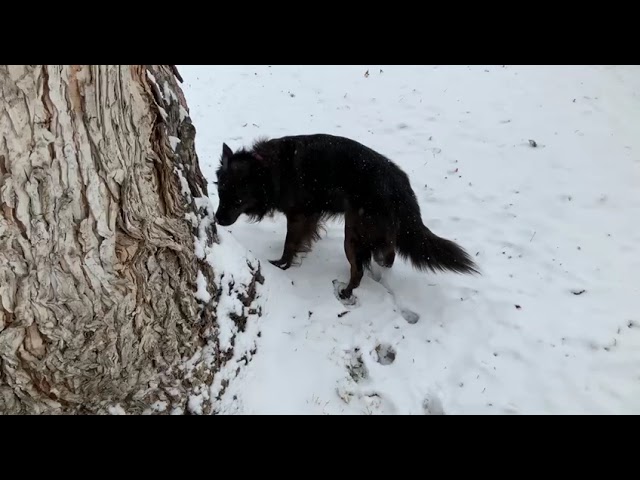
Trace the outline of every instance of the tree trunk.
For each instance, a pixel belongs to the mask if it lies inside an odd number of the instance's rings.
[[[234,355],[228,346],[219,346],[217,308],[221,294],[241,297],[242,309],[221,312],[235,320],[234,336],[243,330],[251,311],[257,282],[262,280],[257,262],[246,262],[247,272],[231,272],[249,279],[245,284],[222,285],[207,256],[219,243],[207,190],[195,150],[195,129],[189,118],[186,102],[175,78],[181,80],[174,66],[24,65],[0,65],[0,315],[0,413],[211,413],[215,399],[209,392],[215,376]]]

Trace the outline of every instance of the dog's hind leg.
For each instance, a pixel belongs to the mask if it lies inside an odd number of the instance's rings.
[[[385,273],[392,268],[395,262],[396,254],[395,248],[396,242],[396,229],[394,219],[380,214],[372,217],[365,217],[361,219],[361,224],[362,236],[371,249],[373,261],[368,268],[372,278],[377,282],[381,281]]]
[[[383,247],[375,250],[373,257],[376,264],[383,268],[390,269],[394,265],[396,255],[395,248],[393,244],[388,244]]]
[[[395,262],[396,253],[394,243],[388,240],[386,243],[373,249],[373,256],[374,264],[369,265],[369,270],[374,280],[378,282],[382,280],[384,273],[390,270]]]
[[[352,297],[353,290],[359,287],[364,274],[364,267],[370,263],[371,253],[362,242],[358,226],[358,221],[351,216],[348,211],[345,217],[345,236],[344,245],[345,253],[350,264],[350,279],[348,284],[339,294],[340,298],[344,300]]]
[[[350,264],[350,279],[348,284],[339,294],[341,299],[346,299],[351,298],[353,294],[353,290],[359,287],[364,274],[364,264],[363,260],[364,256],[360,250],[358,245],[353,243],[349,243],[345,240],[345,252]]]
[[[298,253],[311,250],[312,243],[319,238],[318,232],[320,216],[316,215],[307,216],[301,214],[287,215],[287,233],[282,257],[278,260],[272,260],[269,262],[285,271],[291,266],[294,259]]]

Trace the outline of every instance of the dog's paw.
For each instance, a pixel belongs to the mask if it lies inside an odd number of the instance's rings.
[[[286,270],[291,267],[291,263],[281,260],[269,260],[269,263],[281,269],[282,270]]]
[[[345,295],[345,290],[348,285],[344,283],[337,280],[333,280],[334,294],[339,301],[345,306],[350,307],[354,307],[358,306],[358,299],[353,293],[349,296]]]

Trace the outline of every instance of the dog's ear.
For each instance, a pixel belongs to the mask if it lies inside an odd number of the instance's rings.
[[[261,163],[265,163],[265,160],[263,156],[256,152],[253,152],[252,155],[252,157],[256,160]]]
[[[230,148],[226,143],[223,143],[222,153],[221,160],[221,165],[223,170],[226,170],[228,167],[229,159],[233,156],[233,152]]]

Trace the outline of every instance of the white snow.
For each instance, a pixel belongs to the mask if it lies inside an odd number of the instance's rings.
[[[189,114],[187,110],[181,105],[179,107],[179,118],[181,122],[186,118],[189,117]]]
[[[126,415],[126,412],[120,404],[116,404],[116,405],[108,407],[108,412],[109,410],[110,415]]]
[[[174,152],[176,152],[177,147],[180,142],[181,142],[179,138],[174,136],[168,136],[168,137],[170,144],[171,147]]]
[[[168,403],[165,401],[156,401],[151,407],[153,411],[162,412],[166,411],[168,407]]]
[[[239,299],[240,294],[247,295],[246,290],[253,280],[253,275],[247,266],[257,264],[256,258],[229,233],[225,231],[218,231],[218,243],[209,244],[205,231],[213,220],[213,211],[211,199],[205,197],[194,198],[197,209],[206,209],[207,215],[200,221],[198,236],[194,238],[196,256],[206,261],[212,267],[214,274],[214,285],[223,286],[224,292],[220,297],[216,308],[217,322],[217,336],[220,352],[216,352],[216,344],[209,343],[186,364],[187,371],[191,371],[202,357],[206,365],[210,366],[215,363],[217,354],[231,352],[231,356],[216,374],[208,390],[189,397],[188,406],[189,411],[200,415],[203,411],[203,403],[209,399],[213,399],[215,411],[237,412],[241,402],[234,401],[229,404],[225,402],[229,395],[218,400],[223,390],[242,373],[242,369],[253,357],[256,350],[256,341],[260,335],[257,311],[245,307]],[[202,272],[198,271],[196,282],[197,288],[195,295],[197,299],[208,302],[212,299],[207,289],[208,283]],[[243,333],[238,331],[238,327],[231,317],[247,318]]]
[[[291,134],[328,133],[354,138],[388,156],[407,171],[422,208],[424,222],[437,234],[457,241],[477,258],[483,277],[418,273],[399,259],[380,285],[367,275],[356,293],[360,305],[347,310],[334,296],[332,280],[347,281],[349,269],[343,250],[343,224],[328,224],[327,233],[300,265],[283,272],[266,261],[280,257],[287,227],[282,216],[255,225],[242,219],[230,228],[219,227],[222,245],[205,252],[218,275],[241,275],[248,251],[261,261],[266,284],[260,290],[263,315],[235,339],[246,350],[257,348],[252,360],[228,386],[219,407],[223,413],[280,414],[640,414],[640,170],[640,66],[179,66],[192,118],[197,129],[196,148],[216,207],[215,171],[224,141],[233,149],[250,145],[257,136],[277,137]],[[228,297],[222,311],[237,307]],[[233,328],[223,322],[225,339]]]
[[[195,297],[202,302],[207,303],[211,300],[211,296],[207,290],[208,285],[206,279],[200,270],[198,271],[196,280],[197,290],[195,293]]]
[[[174,171],[178,177],[181,185],[181,192],[184,196],[188,196],[187,197],[191,195],[191,191],[188,183],[181,170],[176,167],[174,167]]]
[[[215,272],[215,285],[228,284],[230,280],[234,286],[249,285],[252,279],[250,272],[247,267],[247,260],[253,258],[246,249],[236,242],[230,234],[221,229],[219,236],[221,243],[212,247],[206,257],[206,261],[211,265]],[[217,322],[219,329],[220,346],[224,352],[232,348],[231,339],[237,332],[237,328],[233,320],[229,317],[228,313],[242,314],[243,306],[238,298],[234,295],[223,294],[219,297]]]
[[[203,403],[206,399],[208,393],[204,392],[199,394],[191,396],[188,401],[188,408],[190,412],[197,415],[201,415],[203,412]]]
[[[165,80],[163,84],[163,98],[168,102],[172,100],[178,103],[179,101],[177,97],[167,81]]]

